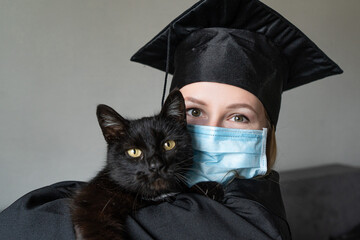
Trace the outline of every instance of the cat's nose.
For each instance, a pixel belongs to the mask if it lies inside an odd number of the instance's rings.
[[[151,163],[150,161],[149,170],[152,171],[156,171],[163,167],[163,163],[162,163],[158,161],[152,161]]]

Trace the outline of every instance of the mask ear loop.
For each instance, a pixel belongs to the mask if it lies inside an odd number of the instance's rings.
[[[167,45],[167,49],[166,66],[166,70],[164,84],[163,89],[163,93],[162,97],[161,106],[165,105],[164,104],[165,97],[166,91],[167,81],[169,69],[170,53],[171,34],[171,27],[169,27],[168,34]]]

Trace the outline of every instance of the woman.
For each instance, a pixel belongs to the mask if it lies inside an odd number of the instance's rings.
[[[333,62],[302,33],[284,18],[257,0],[202,0],[174,20],[161,32],[133,56],[132,60],[143,63],[173,74],[171,89],[179,88],[185,98],[187,110],[187,118],[195,145],[194,169],[191,173],[189,185],[204,181],[217,181],[224,185],[224,196],[221,203],[197,194],[179,194],[173,202],[167,202],[141,209],[136,215],[128,218],[127,225],[130,236],[134,239],[290,239],[291,235],[287,223],[278,182],[279,178],[277,173],[271,170],[276,157],[275,130],[279,114],[282,91],[331,75],[341,73],[341,69]],[[64,182],[37,190],[24,196],[3,212],[0,216],[0,236],[5,239],[73,239],[74,235],[67,205],[68,197],[83,184],[76,182]],[[244,156],[238,149],[244,146],[252,151]],[[206,156],[216,159],[210,168]],[[241,139],[239,146],[234,139]]]

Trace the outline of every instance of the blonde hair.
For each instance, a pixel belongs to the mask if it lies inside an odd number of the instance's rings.
[[[267,121],[267,125],[268,131],[266,143],[266,148],[267,166],[267,170],[266,174],[253,177],[253,179],[257,179],[262,178],[266,176],[271,172],[276,160],[277,152],[277,146],[275,132],[275,127],[271,122],[265,110],[265,114]],[[233,172],[235,177],[231,180],[230,180],[228,184],[230,184],[233,180],[237,178],[242,179],[242,178],[236,170],[232,170],[227,173]]]
[[[272,124],[271,123],[270,119],[266,111],[265,110],[265,114],[267,121],[267,125],[268,131],[266,147],[267,165],[267,171],[266,176],[271,171],[275,163],[277,154],[277,146],[275,132],[275,126]]]
[[[275,132],[275,128],[273,125],[270,125],[269,129],[268,127],[267,145],[266,147],[267,163],[267,173],[269,173],[272,169],[275,163],[277,154],[277,146]]]
[[[255,179],[257,179],[262,178],[266,176],[271,172],[276,160],[277,152],[277,146],[275,134],[275,126],[271,124],[267,114],[265,113],[267,120],[267,126],[268,130],[266,146],[267,167],[267,171],[266,174],[253,177]],[[230,184],[235,178],[239,178],[241,179],[244,177],[239,176],[238,172],[235,170],[231,171],[229,171],[234,173],[235,177],[227,184]]]

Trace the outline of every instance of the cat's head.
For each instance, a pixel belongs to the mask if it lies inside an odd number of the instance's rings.
[[[186,127],[186,113],[184,100],[181,94],[177,89],[169,94],[160,113],[153,117],[146,117],[135,120],[128,120],[124,118],[111,108],[105,105],[99,105],[97,109],[97,117],[104,136],[108,144],[107,163],[106,168],[110,177],[114,181],[124,189],[130,191],[148,198],[155,197],[165,193],[180,191],[184,185],[186,172],[192,166],[192,153],[191,139]]]

